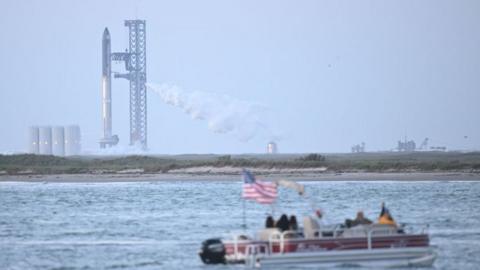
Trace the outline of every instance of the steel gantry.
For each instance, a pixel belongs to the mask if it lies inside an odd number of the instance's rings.
[[[147,102],[146,79],[146,25],[145,20],[126,20],[124,25],[128,27],[129,35],[129,46],[126,52],[112,53],[111,58],[112,61],[121,61],[125,62],[125,67],[128,72],[124,74],[116,73],[114,77],[117,78],[124,78],[130,81],[130,145],[140,145],[143,149],[147,149]]]

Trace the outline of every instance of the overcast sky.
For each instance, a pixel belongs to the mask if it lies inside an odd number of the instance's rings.
[[[123,51],[127,45],[127,30],[122,23],[126,19],[145,19],[147,23],[147,78],[150,83],[172,83],[187,91],[199,91],[221,95],[267,107],[270,115],[268,122],[282,136],[278,143],[280,152],[349,152],[352,145],[365,141],[368,150],[390,150],[406,135],[419,144],[426,136],[431,139],[430,145],[446,146],[452,149],[480,149],[480,1],[426,1],[341,1],[337,0],[327,1],[122,1],[31,1],[3,0],[0,5],[0,113],[1,117],[0,152],[27,150],[27,126],[79,124],[82,129],[82,149],[96,150],[101,133],[101,40],[104,27],[110,28],[113,51]],[[241,141],[233,134],[218,134],[209,130],[206,121],[194,120],[180,109],[167,105],[154,92],[148,92],[148,139],[150,151],[154,153],[264,153],[269,137],[261,134],[246,142]],[[113,129],[123,147],[129,142],[128,81],[115,79],[113,83]],[[115,65],[113,70],[122,71],[122,65]]]

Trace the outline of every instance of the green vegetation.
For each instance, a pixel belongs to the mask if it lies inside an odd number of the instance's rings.
[[[303,157],[298,158],[298,160],[306,162],[321,162],[325,161],[325,157],[319,154],[309,154]]]
[[[335,154],[320,154],[314,153],[305,155],[295,154],[265,155],[189,155],[167,156],[126,156],[104,157],[77,157],[67,158],[26,154],[18,155],[0,155],[0,173],[5,174],[63,174],[100,173],[119,173],[132,171],[139,173],[166,173],[176,169],[181,169],[206,166],[213,167],[224,167],[274,169],[326,168],[328,172],[406,172],[410,171],[421,172],[460,172],[480,172],[480,152],[463,153],[457,152],[418,152],[408,153],[386,152],[384,153]]]

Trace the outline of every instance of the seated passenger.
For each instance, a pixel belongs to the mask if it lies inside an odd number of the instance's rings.
[[[265,227],[268,228],[273,228],[275,227],[274,220],[272,216],[268,216],[266,220]]]
[[[296,231],[298,230],[298,225],[295,214],[290,216],[289,225],[289,230]]]
[[[347,219],[345,223],[346,223],[347,228],[353,227],[359,225],[367,225],[372,224],[372,221],[365,217],[363,211],[358,211],[357,214],[356,218],[353,220]]]
[[[309,216],[305,216],[303,222],[303,234],[305,237],[306,238],[314,238],[319,237],[320,233],[320,226],[317,219],[313,217]]]
[[[382,203],[382,209],[380,215],[378,219],[378,223],[381,224],[386,225],[390,225],[396,227],[397,227],[397,225],[390,213],[388,209],[386,208],[384,203]]]
[[[278,221],[277,220],[276,226],[281,232],[289,230],[289,222],[287,216],[284,214],[282,214],[282,215]]]

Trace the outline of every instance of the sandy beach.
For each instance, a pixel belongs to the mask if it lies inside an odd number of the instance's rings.
[[[238,174],[218,173],[171,173],[155,174],[134,173],[130,174],[68,174],[46,175],[4,175],[0,176],[0,182],[36,182],[69,183],[86,183],[119,182],[145,182],[168,181],[240,181],[240,177]],[[480,181],[480,173],[452,172],[407,172],[401,173],[397,172],[387,173],[354,172],[344,173],[326,173],[286,173],[264,174],[258,175],[257,178],[263,180],[267,180],[286,179],[298,181]]]

